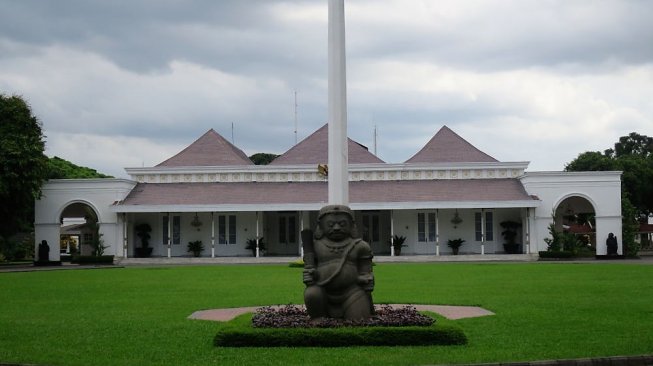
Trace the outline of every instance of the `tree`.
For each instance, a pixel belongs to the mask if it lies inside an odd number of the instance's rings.
[[[40,196],[42,183],[46,180],[48,158],[44,154],[45,144],[40,122],[32,113],[29,104],[20,96],[6,96],[0,93],[0,203],[0,240],[6,241],[11,235],[31,227],[33,220],[34,200]]]
[[[627,197],[635,208],[638,215],[653,213],[653,185],[649,183],[653,181],[653,138],[633,132],[626,136],[621,137],[612,149],[607,149],[603,154],[599,152],[585,152],[566,165],[565,171],[601,171],[614,170],[623,171],[622,180],[622,189],[627,195],[622,194],[622,197]]]
[[[63,159],[56,156],[48,159],[48,172],[47,179],[72,179],[95,178],[113,178],[111,176],[100,173],[93,169],[86,167],[76,165],[64,159]]]
[[[618,170],[616,166],[616,162],[614,159],[599,152],[584,152],[571,162],[565,166],[565,171],[607,171]]]
[[[279,155],[268,153],[257,153],[249,157],[252,162],[256,165],[266,165],[279,156]]]
[[[618,158],[625,156],[639,156],[645,158],[653,155],[653,137],[650,137],[633,132],[626,136],[622,136],[616,144],[614,149],[609,149],[605,151],[606,156]]]

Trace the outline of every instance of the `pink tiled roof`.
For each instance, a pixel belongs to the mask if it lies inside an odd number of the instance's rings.
[[[270,165],[316,164],[328,163],[328,124],[325,125],[303,140],[283,154],[271,162]],[[349,163],[384,163],[384,161],[368,151],[366,147],[348,138],[348,159]]]
[[[446,126],[443,126],[429,142],[417,153],[405,162],[408,163],[448,163],[471,162],[498,162],[494,158],[479,150],[454,132]]]
[[[222,166],[245,165],[253,165],[253,163],[242,150],[239,149],[224,138],[214,130],[212,128],[190,145],[174,156],[157,165],[157,166],[162,167],[201,166]]]
[[[139,183],[120,205],[223,205],[254,204],[261,205],[261,210],[265,210],[266,204],[298,204],[327,202],[328,186],[326,182],[250,182],[246,183]],[[451,201],[533,201],[517,179],[471,179],[469,180],[423,180],[401,181],[364,181],[350,182],[350,201],[353,203]]]

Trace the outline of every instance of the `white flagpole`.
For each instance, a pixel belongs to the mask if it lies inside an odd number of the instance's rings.
[[[328,162],[329,166],[328,187],[328,198],[329,204],[336,204],[349,205],[348,182],[348,155],[347,132],[347,110],[346,77],[345,32],[344,0],[329,0],[328,5]]]

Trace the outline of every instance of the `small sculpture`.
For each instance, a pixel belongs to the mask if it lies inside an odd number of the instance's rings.
[[[618,244],[617,239],[614,235],[613,233],[609,233],[607,240],[606,238],[607,254],[608,256],[617,255],[618,253]]]
[[[372,271],[372,261],[373,255],[369,244],[357,237],[353,213],[349,207],[342,205],[330,205],[322,208],[318,215],[318,225],[314,234],[309,230],[303,230],[302,235],[304,251],[304,262],[303,281],[306,285],[304,296],[307,311],[312,320],[327,317],[354,320],[369,318],[374,312],[371,294],[374,287],[374,279]]]
[[[48,244],[46,240],[42,240],[38,247],[38,262],[42,263],[46,263],[49,262],[49,253],[50,249]]]

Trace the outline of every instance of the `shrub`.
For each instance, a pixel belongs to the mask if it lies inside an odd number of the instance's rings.
[[[259,328],[323,328],[354,327],[361,326],[365,327],[380,326],[429,326],[434,323],[434,319],[430,317],[420,314],[415,307],[407,306],[396,309],[388,305],[383,305],[375,306],[375,315],[369,319],[355,320],[348,320],[329,318],[311,320],[306,310],[295,305],[288,305],[279,308],[265,307],[259,308],[252,318],[252,326]]]
[[[5,260],[10,261],[19,261],[33,258],[34,254],[34,244],[33,239],[29,240],[34,237],[31,235],[24,237],[21,241],[12,240],[10,239],[4,240],[0,237],[0,253],[4,256]]]
[[[113,264],[114,256],[112,255],[102,255],[98,256],[94,255],[90,256],[75,255],[70,262],[78,264]]]
[[[574,253],[569,251],[540,251],[539,253],[539,257],[542,258],[552,258],[563,259],[576,257]]]
[[[302,268],[304,267],[304,263],[303,259],[300,258],[300,259],[290,262],[289,265],[290,268]]]
[[[467,338],[461,329],[453,326],[436,325],[428,326],[388,327],[352,327],[330,328],[253,328],[248,320],[251,319],[251,314],[245,314],[233,320],[229,324],[219,331],[214,339],[214,345],[221,347],[335,347],[362,346],[410,346],[433,345],[462,345],[467,343]]]

